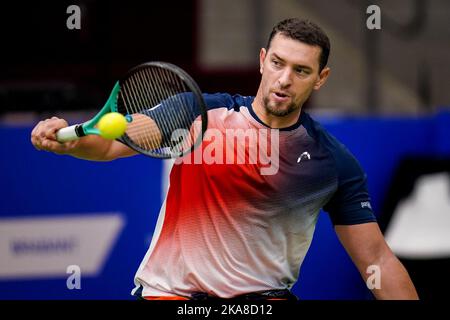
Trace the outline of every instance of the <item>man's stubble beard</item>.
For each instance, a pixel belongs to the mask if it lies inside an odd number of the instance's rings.
[[[277,108],[270,105],[270,101],[268,97],[264,97],[263,100],[263,105],[267,113],[271,114],[271,115],[279,117],[283,117],[288,115],[293,112],[299,109],[301,107],[293,102],[290,103],[287,108],[282,110],[278,109]]]

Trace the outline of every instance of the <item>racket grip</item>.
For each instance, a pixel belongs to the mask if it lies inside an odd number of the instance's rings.
[[[73,126],[66,127],[61,129],[56,132],[56,137],[57,141],[62,143],[79,139],[79,137],[77,127],[80,125],[71,125]]]

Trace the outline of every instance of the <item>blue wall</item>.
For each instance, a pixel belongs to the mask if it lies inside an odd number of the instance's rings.
[[[67,214],[120,212],[125,218],[125,224],[111,253],[107,259],[98,277],[82,277],[81,290],[67,290],[65,278],[19,281],[0,281],[0,299],[128,299],[133,285],[133,277],[148,246],[161,202],[160,184],[162,163],[158,160],[142,156],[118,160],[111,162],[92,162],[36,151],[29,141],[30,128],[19,128],[1,127],[0,132],[0,145],[2,152],[0,159],[0,218],[9,217],[27,217],[47,215],[63,216]]]
[[[59,156],[34,150],[29,140],[31,128],[0,127],[0,149],[2,153],[0,160],[0,219],[8,217],[28,217],[46,215],[64,216],[64,214],[119,211],[125,216],[125,224],[99,275],[82,278],[82,290],[67,290],[65,278],[18,280],[11,279],[0,281],[0,299],[133,299],[129,294],[133,286],[133,277],[149,244],[161,202],[161,161],[141,156],[104,163],[83,161],[66,156]],[[391,176],[400,159],[407,155],[427,155],[431,156],[450,155],[450,113],[441,113],[434,116],[419,118],[356,118],[320,119],[324,126],[352,151],[368,174],[368,181],[374,209],[378,215]],[[339,243],[326,213],[321,213],[312,245],[302,268],[299,281],[293,291],[303,299],[366,299],[371,297],[356,269]]]

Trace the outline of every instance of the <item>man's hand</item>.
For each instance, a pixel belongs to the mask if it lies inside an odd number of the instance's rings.
[[[32,131],[31,136],[31,141],[34,147],[38,150],[43,150],[59,154],[65,154],[82,159],[96,161],[110,161],[118,158],[131,156],[138,153],[120,142],[112,140],[108,140],[96,135],[88,135],[77,140],[61,143],[56,140],[56,132],[60,129],[68,126],[67,121],[53,116],[51,119],[47,119],[39,122]]]
[[[66,154],[73,149],[77,142],[78,141],[72,141],[64,143],[61,143],[56,140],[56,133],[59,129],[69,126],[66,120],[55,117],[51,117],[53,118],[41,121],[36,125],[32,131],[31,136],[31,141],[34,147],[38,150],[42,150],[52,152],[58,154]]]

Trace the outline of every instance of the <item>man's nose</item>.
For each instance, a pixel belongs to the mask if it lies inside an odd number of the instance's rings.
[[[292,72],[288,69],[286,68],[282,73],[279,78],[278,81],[281,88],[285,88],[289,87],[292,83]]]

